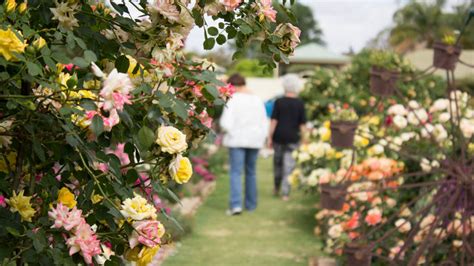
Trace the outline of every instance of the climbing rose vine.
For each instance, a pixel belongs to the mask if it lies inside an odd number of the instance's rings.
[[[292,53],[299,40],[299,30],[289,23],[279,26],[274,23],[276,13],[270,1],[166,0],[142,1],[111,1],[110,6],[97,1],[73,0],[42,0],[23,2],[6,0],[0,6],[0,149],[0,261],[6,264],[76,265],[81,264],[123,264],[125,260],[141,265],[148,264],[163,244],[171,239],[162,223],[164,219],[173,219],[160,207],[153,204],[161,198],[177,199],[171,188],[189,181],[193,174],[188,153],[204,139],[219,108],[232,96],[235,88],[215,78],[214,67],[204,60],[187,58],[182,48],[192,28],[198,25],[205,33],[204,49],[210,49],[232,38],[238,47],[235,57],[241,56],[248,43],[257,40],[261,43],[261,56],[269,68]],[[208,27],[204,17],[218,21],[218,27]]]

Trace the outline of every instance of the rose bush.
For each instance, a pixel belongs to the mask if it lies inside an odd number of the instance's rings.
[[[271,67],[291,54],[298,41],[299,30],[290,25],[278,26],[273,23],[274,12],[269,1],[189,1],[185,0],[113,1],[109,6],[91,1],[71,0],[18,2],[10,0],[0,6],[0,150],[0,261],[7,264],[75,265],[80,264],[123,264],[122,258],[143,265],[149,263],[162,244],[170,239],[162,225],[163,219],[172,219],[161,205],[160,198],[178,200],[169,187],[188,182],[192,175],[192,167],[187,155],[207,135],[216,111],[232,96],[233,88],[215,77],[212,66],[203,61],[186,58],[182,50],[183,44],[194,25],[204,28],[206,38],[203,46],[208,50],[233,38],[238,45],[237,58],[250,40],[259,39],[266,64]],[[218,27],[208,27],[204,19],[206,14],[219,21]]]

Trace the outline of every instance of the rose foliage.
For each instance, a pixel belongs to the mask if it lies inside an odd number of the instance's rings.
[[[178,200],[168,186],[187,183],[193,173],[188,154],[206,136],[217,109],[230,98],[234,88],[215,78],[212,66],[202,61],[187,59],[182,51],[183,44],[194,25],[204,28],[206,39],[203,46],[208,50],[233,38],[241,50],[249,41],[258,39],[269,66],[291,54],[299,41],[299,29],[289,24],[275,25],[272,1],[198,0],[111,1],[111,6],[84,0],[53,1],[37,0],[20,3],[9,0],[0,6],[0,162],[0,261],[14,265],[30,264],[53,265],[104,264],[121,265],[124,259],[143,265],[148,264],[162,245],[170,238],[160,219],[173,219],[152,202],[159,197]],[[204,19],[207,14],[219,22],[218,27],[208,27]]]

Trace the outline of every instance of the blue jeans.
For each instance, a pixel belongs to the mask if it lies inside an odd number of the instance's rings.
[[[241,208],[242,204],[242,184],[241,182],[242,170],[245,169],[245,208],[248,210],[254,210],[257,206],[257,195],[256,172],[256,164],[258,153],[258,149],[244,148],[229,148],[230,170],[230,196],[229,203],[231,209],[237,208]]]

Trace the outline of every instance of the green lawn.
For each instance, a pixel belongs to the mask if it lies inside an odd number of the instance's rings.
[[[299,191],[294,192],[289,202],[284,202],[272,196],[273,181],[271,163],[271,159],[265,159],[259,158],[258,169],[258,181],[259,203],[257,210],[251,213],[245,212],[239,216],[226,217],[225,212],[228,206],[229,176],[219,176],[216,190],[199,209],[195,219],[195,226],[192,233],[184,239],[178,248],[176,254],[168,258],[164,264],[165,266],[184,265],[308,265],[308,258],[318,254],[321,243],[313,234],[314,218],[315,211],[313,206],[315,202],[314,196],[306,195]]]

